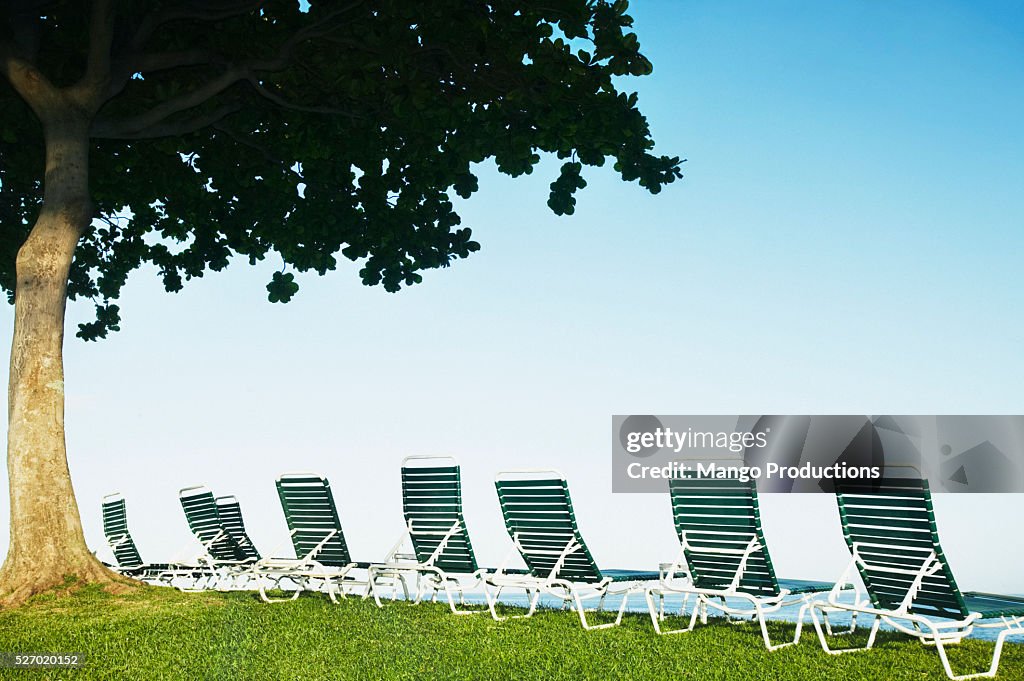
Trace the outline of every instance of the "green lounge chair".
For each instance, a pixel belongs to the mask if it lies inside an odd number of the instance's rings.
[[[218,506],[212,492],[204,486],[195,486],[179,490],[179,499],[187,520],[189,527],[202,546],[203,552],[200,557],[200,563],[210,569],[210,577],[202,588],[232,589],[245,588],[253,577],[252,568],[256,560],[246,554],[225,526],[219,512]]]
[[[487,570],[478,566],[463,515],[460,468],[454,457],[410,456],[403,459],[401,471],[403,507],[406,528],[383,562],[369,567],[369,590],[378,606],[382,606],[379,590],[381,580],[390,580],[394,589],[400,583],[408,601],[409,593],[405,576],[410,573],[415,577],[416,595],[413,604],[418,604],[429,594],[431,602],[436,600],[438,593],[443,591],[452,611],[457,614],[475,614],[486,610],[465,608],[464,589],[459,577],[474,580],[473,587],[480,586]]]
[[[535,612],[541,595],[546,594],[562,599],[563,607],[571,603],[575,607],[584,629],[589,630],[615,626],[620,623],[627,604],[628,595],[639,589],[639,583],[659,579],[658,571],[602,570],[597,566],[578,529],[565,477],[558,470],[530,470],[503,471],[496,476],[495,484],[506,526],[515,548],[510,557],[518,551],[529,569],[524,573],[515,573],[504,568],[509,559],[496,571],[486,575],[484,581],[489,610],[495,620],[508,619],[499,616],[494,608],[501,589],[522,587],[530,599],[528,613],[515,617],[531,617]],[[596,625],[588,624],[583,601],[599,598],[598,610],[602,609],[607,595],[620,595],[622,599],[615,622]]]
[[[669,488],[675,526],[681,547],[675,560],[664,573],[659,585],[647,589],[647,602],[653,625],[659,634],[685,633],[693,630],[699,617],[704,624],[707,620],[708,608],[714,608],[729,617],[754,617],[759,624],[765,646],[771,651],[798,643],[810,605],[810,594],[824,592],[834,587],[832,583],[801,580],[781,580],[777,578],[763,533],[755,483],[729,479],[704,479],[692,476],[669,479]],[[801,604],[794,639],[777,644],[772,643],[766,625],[766,615],[797,602]],[[690,596],[696,596],[688,627],[664,631],[660,624],[664,619],[664,597],[669,594],[683,594],[685,606]]]
[[[320,590],[321,585],[325,587],[332,602],[337,602],[337,593],[346,596],[345,587],[353,585],[367,587],[367,582],[356,580],[350,573],[356,569],[367,569],[371,564],[351,560],[329,482],[323,476],[307,473],[282,474],[277,480],[276,485],[296,558],[265,558],[254,564],[254,571],[263,576],[279,580],[287,579],[297,586],[290,599],[273,599],[268,596],[261,580],[259,589],[261,598],[269,603],[293,600],[306,590]]]
[[[128,528],[125,498],[119,493],[112,493],[103,497],[101,503],[104,534],[117,564],[116,571],[127,576],[150,583],[171,586],[175,579],[182,578],[194,581],[202,576],[202,571],[198,567],[174,563],[144,563]]]
[[[858,590],[853,603],[840,601],[838,592],[830,593],[827,600],[813,603],[812,614],[822,648],[833,655],[872,648],[879,626],[883,622],[936,648],[947,676],[954,680],[996,675],[1005,637],[1024,635],[1024,598],[959,590],[939,542],[929,486],[926,480],[889,478],[861,484],[838,484],[836,493],[844,536],[853,557],[843,576],[844,581],[858,571],[866,591],[866,599]],[[1000,628],[988,671],[958,676],[951,669],[945,646],[958,643],[976,628]],[[868,614],[875,618],[865,647],[830,649],[816,614],[837,610]]]
[[[246,532],[238,500],[233,496],[222,496],[215,499],[219,516],[224,528],[236,543],[243,560],[254,561],[260,560],[261,556]]]

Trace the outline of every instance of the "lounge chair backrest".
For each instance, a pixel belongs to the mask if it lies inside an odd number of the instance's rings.
[[[401,471],[402,482],[403,512],[407,525],[412,531],[410,536],[418,562],[428,562],[444,541],[444,546],[431,564],[445,572],[470,574],[476,571],[478,567],[463,515],[462,502],[460,468],[457,464],[442,466],[434,465],[428,466],[420,465],[426,461],[454,461],[448,457],[408,457],[403,463]]]
[[[216,497],[216,505],[223,525],[226,530],[233,538],[241,552],[243,560],[259,560],[261,556],[246,532],[238,500],[233,496]]]
[[[143,562],[135,544],[128,530],[125,499],[119,494],[112,494],[103,498],[102,505],[103,526],[104,534],[111,548],[118,566],[122,568],[132,568],[141,566]]]
[[[844,535],[849,548],[859,557],[858,570],[874,605],[886,609],[896,609],[903,603],[913,587],[915,576],[911,574],[891,572],[889,568],[917,570],[933,555],[934,574],[926,577],[912,599],[909,613],[959,619],[968,616],[969,612],[944,555],[938,538],[929,486],[926,480],[912,479],[880,479],[861,484],[837,483],[836,492]]]
[[[227,531],[222,521],[212,492],[207,488],[201,486],[183,489],[179,493],[179,499],[190,528],[195,536],[202,542],[210,556],[217,561],[234,562],[244,560],[241,550],[234,539]]]
[[[325,478],[314,474],[285,474],[277,479],[276,485],[297,558],[304,558],[330,535],[321,548],[312,558],[325,566],[342,567],[352,563],[329,483]]]
[[[569,543],[573,542],[576,550],[564,555],[564,561],[554,577],[572,582],[593,583],[601,581],[603,577],[578,529],[566,480],[558,471],[509,471],[498,475],[495,483],[506,527],[533,576],[547,579]]]
[[[724,589],[734,580],[744,558],[743,552],[750,546],[736,590],[751,595],[765,597],[777,596],[780,592],[770,555],[763,535],[755,483],[729,479],[705,479],[692,477],[669,479],[670,496],[676,530],[681,542],[685,542],[684,554],[695,586],[701,589]],[[741,553],[720,553],[721,549]]]

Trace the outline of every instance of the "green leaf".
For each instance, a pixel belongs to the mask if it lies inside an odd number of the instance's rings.
[[[273,303],[285,303],[289,302],[298,290],[299,286],[294,279],[294,275],[290,273],[275,272],[270,283],[266,286],[268,293],[268,300]]]

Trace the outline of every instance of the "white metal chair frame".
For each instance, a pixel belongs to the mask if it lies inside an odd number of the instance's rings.
[[[520,542],[520,533],[515,533],[512,537],[514,548],[509,553],[495,572],[485,575],[484,580],[485,595],[492,618],[497,621],[532,617],[536,611],[541,596],[546,594],[561,600],[563,610],[571,604],[579,616],[582,627],[586,630],[595,630],[613,627],[620,624],[627,606],[629,594],[643,590],[639,582],[614,582],[609,576],[596,583],[577,582],[559,577],[559,573],[570,555],[584,548],[573,536],[562,549],[527,549]],[[530,574],[511,574],[505,572],[509,562],[517,553],[521,555],[557,556],[553,567],[545,577],[537,577]],[[523,589],[529,599],[529,610],[523,615],[500,616],[495,609],[503,589]],[[594,625],[588,622],[584,601],[598,599],[598,607],[589,612],[603,612],[605,599],[609,596],[623,596],[614,622]],[[554,469],[515,469],[499,472],[495,477],[496,482],[501,480],[503,476],[522,475],[554,474],[560,481],[566,479],[561,471]]]
[[[251,570],[257,582],[260,598],[267,603],[291,602],[295,600],[305,591],[320,591],[321,583],[333,604],[338,602],[337,596],[347,597],[344,587],[348,585],[360,585],[364,583],[349,577],[350,572],[358,567],[354,562],[340,568],[336,568],[324,565],[314,558],[320,552],[329,540],[337,534],[337,530],[331,530],[318,544],[303,557],[294,559],[278,557],[267,557],[253,564]],[[281,580],[286,579],[296,587],[290,597],[274,598],[268,595],[266,579],[270,579],[274,586],[279,586]],[[297,529],[289,532],[289,537],[293,537]]]
[[[699,617],[702,624],[707,624],[709,607],[721,612],[733,623],[742,623],[746,617],[753,617],[758,623],[765,646],[770,652],[799,643],[804,622],[811,606],[811,594],[791,594],[788,589],[781,588],[776,596],[758,596],[741,591],[740,586],[749,558],[764,547],[753,535],[744,549],[734,549],[711,547],[694,547],[688,542],[686,531],[680,534],[680,548],[674,561],[666,570],[662,569],[659,584],[646,589],[645,594],[652,623],[657,634],[679,634],[693,631]],[[693,583],[686,561],[686,551],[712,555],[741,556],[735,572],[727,586],[721,589],[698,588]],[[782,608],[801,603],[793,639],[773,644],[768,631],[766,615],[776,612]],[[663,630],[661,623],[665,619],[664,597],[669,594],[680,594],[684,596],[680,616],[684,615],[690,595],[696,598],[687,627]],[[731,606],[726,599],[737,599],[747,602],[744,607]],[[835,635],[827,618],[825,623],[830,635]],[[839,633],[851,633],[855,627],[855,618],[848,630]],[[655,595],[659,601],[655,605]],[[835,588],[842,586],[841,581]]]
[[[378,607],[383,607],[379,588],[381,579],[390,579],[392,588],[391,599],[396,600],[398,586],[401,585],[405,600],[410,600],[407,576],[414,578],[416,596],[409,603],[416,606],[429,596],[429,602],[436,602],[439,592],[443,591],[452,613],[459,615],[470,615],[487,611],[480,609],[467,609],[464,596],[466,587],[461,579],[468,578],[473,584],[467,588],[480,588],[487,573],[486,569],[481,568],[472,573],[455,573],[443,570],[436,566],[451,539],[466,528],[457,520],[447,530],[427,529],[416,529],[411,518],[401,535],[389,551],[382,563],[371,565],[368,570],[368,585],[365,597],[373,596]],[[438,546],[426,560],[418,562],[412,542],[414,536],[441,537]],[[410,461],[441,460],[450,461],[457,466],[457,460],[450,456],[414,455],[405,457],[402,461],[403,470]],[[409,548],[403,551],[408,542]]]
[[[138,577],[133,577],[150,584],[174,587],[174,579],[190,580],[193,584],[203,577],[199,574],[207,571],[204,567],[196,565],[190,565],[182,561],[172,560],[166,570],[146,569],[149,564],[144,563],[137,568],[122,569],[114,568],[116,572],[123,574],[128,570],[140,572]],[[132,539],[127,530],[124,534],[116,535],[116,542],[107,537],[107,544],[116,557],[116,548]],[[123,495],[119,491],[102,496],[101,505],[107,503],[107,500],[123,499]],[[183,590],[182,587],[176,587]]]
[[[190,587],[179,587],[180,591],[195,592],[213,589],[220,591],[243,590],[247,589],[254,576],[251,568],[254,562],[238,560],[223,560],[213,557],[209,550],[218,541],[231,535],[222,526],[211,539],[204,541],[195,536],[202,549],[197,558],[200,569],[205,572],[205,578],[199,577]],[[209,490],[204,484],[182,488],[179,492],[179,501],[184,493],[196,490]]]
[[[340,533],[338,529],[328,530],[322,540],[303,556],[294,558],[274,557],[266,557],[252,564],[250,570],[257,584],[257,589],[262,600],[267,603],[278,603],[295,601],[304,591],[320,591],[323,586],[332,603],[338,603],[338,594],[344,599],[353,592],[346,593],[345,586],[368,587],[368,582],[355,579],[350,573],[359,567],[354,561],[342,567],[327,566],[318,561],[316,557],[333,537]],[[296,587],[290,597],[274,598],[268,595],[266,582],[268,578],[275,587],[280,587],[280,581],[286,579]],[[298,472],[282,474],[278,480],[288,476],[313,477],[326,480],[325,476],[315,473]],[[297,528],[289,532],[289,543],[294,550],[293,536],[301,530]],[[286,547],[278,547],[271,554],[283,553]],[[311,532],[307,529],[302,531]]]
[[[893,609],[878,608],[858,590],[852,603],[839,602],[839,594],[835,588],[830,592],[826,601],[811,602],[811,616],[820,642],[824,651],[833,655],[866,650],[873,647],[878,630],[883,622],[901,632],[916,638],[924,645],[935,645],[947,676],[955,681],[996,675],[1004,642],[1007,637],[1024,635],[1024,616],[1004,617],[991,621],[982,621],[979,613],[971,613],[964,619],[938,623],[931,617],[909,612],[926,578],[939,572],[943,565],[933,549],[916,549],[878,543],[854,542],[852,556],[840,581],[854,577],[859,566],[873,571],[914,576],[913,581],[900,605]],[[963,675],[954,675],[944,646],[957,644],[972,633],[975,628],[1003,628],[997,637],[990,667],[986,671]],[[817,616],[819,612],[827,617],[828,611],[846,611],[870,615],[874,618],[867,642],[864,646],[838,649],[830,648]],[[916,569],[869,565],[860,552],[861,548],[918,551],[922,554],[922,564]]]

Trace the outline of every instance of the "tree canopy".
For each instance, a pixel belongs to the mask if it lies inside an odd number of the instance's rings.
[[[468,198],[479,188],[474,168],[491,158],[503,174],[529,174],[547,152],[564,161],[550,186],[549,207],[557,214],[572,214],[585,167],[612,162],[620,176],[654,193],[680,176],[680,158],[654,154],[651,133],[634,94],[619,90],[624,77],[650,74],[653,66],[641,53],[625,0],[501,0],[361,1],[97,0],[93,3],[27,0],[3,4],[0,60],[53,88],[93,87],[99,95],[91,112],[89,181],[94,221],[79,241],[69,279],[68,296],[96,302],[96,321],[79,326],[78,336],[93,340],[119,328],[117,300],[130,272],[147,263],[155,266],[167,291],[179,291],[188,280],[225,268],[233,256],[283,263],[267,287],[270,301],[288,301],[299,287],[286,268],[323,274],[336,268],[341,258],[359,263],[361,282],[393,291],[420,282],[422,270],[446,266],[480,248],[453,208],[452,194]],[[15,258],[41,209],[43,195],[45,131],[37,113],[8,81],[0,78],[0,285],[11,295],[15,287]]]

